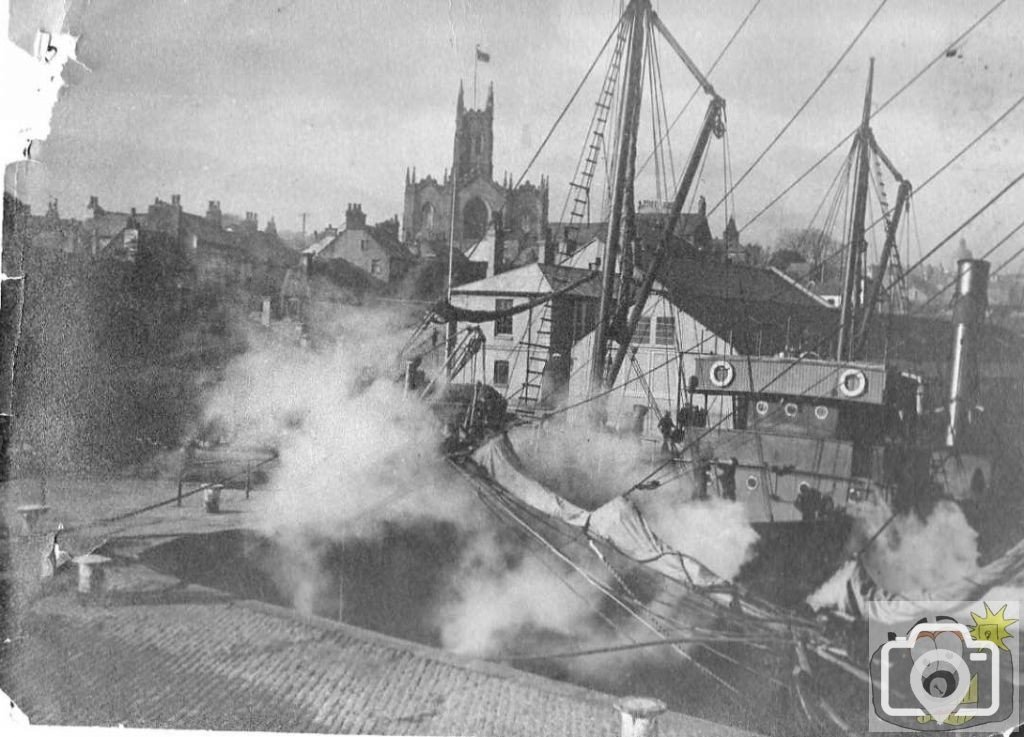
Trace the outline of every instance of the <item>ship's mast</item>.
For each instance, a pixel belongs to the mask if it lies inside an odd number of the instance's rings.
[[[857,133],[856,145],[858,150],[851,233],[845,267],[836,358],[841,361],[854,359],[853,337],[860,305],[863,256],[866,250],[865,233],[865,220],[870,170],[871,133],[870,120],[874,62],[873,57],[870,61],[861,125]]]
[[[657,273],[667,254],[683,208],[712,135],[720,138],[724,133],[724,101],[651,8],[649,0],[633,0],[630,7],[632,14],[627,21],[632,24],[628,56],[629,61],[623,83],[626,97],[621,112],[614,170],[612,209],[610,213],[607,243],[603,259],[603,286],[592,354],[590,391],[592,395],[614,384],[651,291]],[[635,175],[635,158],[643,71],[642,55],[648,29],[657,29],[711,99],[702,128],[674,198],[660,240],[644,263],[645,277],[634,295],[632,263],[640,264],[639,253],[622,260],[621,286],[617,301],[614,295],[615,273],[621,250],[633,247],[635,217],[632,186]],[[607,361],[609,338],[615,338],[619,346],[609,365]]]
[[[616,268],[622,239],[624,209],[634,205],[626,196],[627,180],[635,170],[636,139],[642,93],[642,66],[646,24],[646,14],[650,12],[650,0],[631,0],[627,22],[631,27],[626,57],[627,61],[622,83],[624,98],[617,127],[618,133],[614,155],[614,174],[606,244],[602,258],[602,289],[592,351],[590,393],[595,394],[603,388],[605,371],[608,330],[615,307],[613,294],[615,285]],[[632,277],[623,273],[623,279]]]

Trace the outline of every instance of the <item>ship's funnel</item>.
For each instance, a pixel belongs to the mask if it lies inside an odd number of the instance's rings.
[[[947,429],[946,443],[947,447],[956,447],[960,445],[968,424],[969,412],[977,402],[979,385],[978,366],[978,348],[980,340],[980,331],[983,324],[987,307],[987,292],[990,264],[985,260],[963,259],[958,261],[957,287],[953,313],[954,340],[949,395],[949,421]]]

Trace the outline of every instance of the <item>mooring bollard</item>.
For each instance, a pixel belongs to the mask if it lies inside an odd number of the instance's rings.
[[[104,589],[105,575],[103,566],[111,561],[109,557],[91,553],[76,557],[71,561],[78,566],[78,593],[89,595],[102,593]]]
[[[221,490],[224,489],[222,485],[216,484],[204,490],[204,504],[205,508],[208,513],[218,513]]]
[[[183,474],[180,473],[178,478],[177,491],[177,506],[180,507],[182,506],[183,492]]]
[[[657,724],[657,718],[668,709],[661,700],[644,697],[627,697],[615,705],[621,716],[621,737],[656,737],[658,733]]]
[[[23,523],[24,536],[30,536],[35,532],[38,521],[47,514],[50,508],[48,506],[40,504],[17,506],[16,512],[22,517]]]

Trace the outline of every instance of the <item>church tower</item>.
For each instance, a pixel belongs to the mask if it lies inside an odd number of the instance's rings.
[[[460,187],[478,175],[482,176],[487,183],[493,180],[493,110],[494,106],[493,85],[489,85],[486,104],[483,110],[467,110],[465,106],[463,85],[460,83],[457,103],[455,141],[454,149],[456,160],[453,166]]]

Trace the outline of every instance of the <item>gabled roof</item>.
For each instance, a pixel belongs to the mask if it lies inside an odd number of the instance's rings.
[[[378,226],[366,226],[352,229],[352,233],[365,232],[379,245],[389,258],[409,261],[414,258],[405,246],[400,243],[386,228]],[[322,238],[303,250],[304,254],[318,255],[350,231],[346,228],[335,235],[329,235]]]
[[[671,253],[657,275],[673,304],[727,340],[741,353],[770,354],[800,343],[801,330],[807,326],[836,325],[837,313],[810,294],[772,270],[747,265],[724,262],[691,254]]]
[[[453,294],[463,295],[526,296],[537,296],[559,290],[592,274],[589,270],[563,266],[539,264],[535,262],[482,279],[459,286],[452,290]],[[600,295],[599,280],[595,278],[578,286],[568,293],[574,296],[597,299]]]
[[[235,241],[238,247],[260,262],[276,266],[292,267],[298,264],[302,257],[299,253],[285,245],[276,235],[262,231],[242,232],[235,234]]]
[[[124,213],[104,211],[100,214],[94,214],[94,216],[85,220],[82,225],[83,229],[90,234],[95,234],[100,238],[109,238],[113,237],[123,230],[131,215]]]
[[[412,260],[412,255],[408,250],[388,228],[380,225],[368,226],[365,229],[383,249],[390,258],[402,260]]]
[[[330,234],[322,237],[303,250],[302,253],[309,255],[317,255],[332,242],[337,238],[337,234]]]

